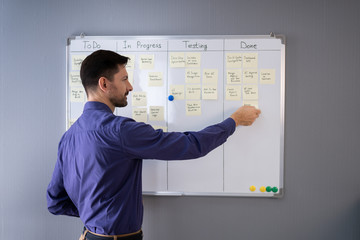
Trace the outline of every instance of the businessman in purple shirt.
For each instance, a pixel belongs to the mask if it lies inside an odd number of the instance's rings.
[[[136,240],[143,238],[141,227],[143,219],[142,190],[142,181],[141,176],[143,159],[180,160],[199,158],[224,143],[238,125],[249,126],[257,119],[261,111],[253,107],[244,106],[235,111],[231,116],[222,122],[205,128],[196,132],[164,132],[160,130],[155,130],[148,124],[137,122],[132,119],[112,114],[116,107],[125,107],[127,103],[127,96],[133,89],[128,80],[128,75],[125,68],[128,58],[111,51],[100,50],[91,54],[83,61],[80,72],[82,83],[87,93],[88,101],[85,105],[83,113],[80,117],[61,138],[58,149],[58,156],[52,178],[47,190],[48,209],[52,214],[80,217],[85,226],[80,239],[98,240],[107,239]]]

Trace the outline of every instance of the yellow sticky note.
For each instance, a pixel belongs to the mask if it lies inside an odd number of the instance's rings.
[[[231,70],[227,70],[227,84],[239,84],[241,83],[241,79],[242,71],[239,69],[235,69]]]
[[[70,72],[69,75],[69,85],[72,86],[82,86],[82,82],[80,76],[80,72]]]
[[[190,99],[199,100],[201,96],[201,86],[199,85],[186,85],[186,99]]]
[[[203,72],[203,84],[212,84],[217,85],[218,81],[218,69],[204,69]]]
[[[72,65],[72,70],[80,70],[81,66],[81,65],[83,61],[87,56],[88,55],[72,55],[71,59]]]
[[[229,68],[242,68],[242,57],[241,53],[227,53],[226,56],[226,67]]]
[[[146,124],[147,120],[147,109],[145,108],[133,108],[132,111],[132,117],[135,121],[140,122],[145,122]]]
[[[188,83],[200,83],[201,80],[200,69],[186,69],[185,72],[185,82]]]
[[[275,84],[275,69],[261,69],[260,76],[260,84]]]
[[[132,106],[147,106],[147,93],[145,92],[133,92],[132,95]]]
[[[258,86],[256,85],[247,85],[243,86],[243,99],[246,100],[253,100],[258,99]]]
[[[226,96],[225,98],[226,100],[239,101],[241,100],[241,86],[239,85],[227,85],[226,88]]]
[[[256,68],[254,69],[258,68],[258,53],[244,53],[243,56],[243,68]]]
[[[185,67],[185,56],[184,52],[172,52],[171,51],[169,60],[170,62],[170,67],[175,68],[181,68]]]
[[[149,111],[149,120],[152,121],[164,121],[164,107],[162,106],[150,106]]]
[[[183,100],[184,98],[184,85],[171,85],[170,87],[170,91],[169,91],[171,95],[173,95],[175,100]]]
[[[190,52],[192,53],[187,53],[186,56],[186,66],[189,67],[193,67],[200,68],[201,62],[201,53],[196,53]]]
[[[155,62],[154,57],[155,59],[154,55],[141,55],[139,61],[140,65],[140,69],[153,69],[154,67],[154,60]]]
[[[257,84],[258,80],[258,70],[254,69],[255,70],[244,70],[243,73],[243,81],[246,85],[248,83],[253,83]]]
[[[70,90],[70,101],[73,102],[85,102],[86,96],[85,98],[86,94],[85,89],[81,87],[71,87]]]
[[[149,72],[148,75],[148,82],[149,86],[163,86],[163,76],[162,72]]]
[[[191,116],[197,116],[201,115],[201,102],[199,101],[187,101],[186,104],[186,115]]]
[[[217,85],[203,85],[202,92],[202,99],[207,100],[217,100],[218,98],[218,90]]]
[[[252,106],[258,109],[259,108],[258,103],[258,101],[256,100],[244,100],[243,103],[244,106]]]
[[[127,55],[120,54],[129,58],[130,58],[127,63],[126,68],[126,69],[133,70],[134,70],[135,66],[135,55],[133,54],[125,54]]]

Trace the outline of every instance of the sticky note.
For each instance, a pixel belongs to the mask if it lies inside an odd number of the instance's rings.
[[[80,87],[71,87],[70,90],[70,102],[85,102],[85,97],[86,93],[84,88]]]
[[[132,111],[132,117],[135,121],[140,122],[145,122],[146,124],[147,120],[147,109],[145,108],[133,108]]]
[[[186,69],[185,72],[185,82],[188,83],[200,83],[201,81],[200,69]]]
[[[254,69],[255,70],[244,70],[243,73],[243,81],[245,84],[252,83],[257,84],[258,82],[258,70]]]
[[[69,72],[69,86],[82,86],[82,82],[80,76],[80,72]]]
[[[135,55],[133,54],[125,54],[127,55],[120,54],[122,55],[130,58],[127,63],[126,65],[126,69],[133,70],[134,70],[135,66]]]
[[[246,100],[253,100],[258,99],[258,86],[256,85],[244,85],[243,88],[243,99]]]
[[[243,103],[244,106],[253,106],[258,109],[259,108],[258,104],[258,100],[244,100]]]
[[[185,53],[183,52],[171,52],[170,55],[169,61],[170,67],[175,68],[181,68],[185,67]]]
[[[186,104],[186,115],[191,116],[200,116],[201,114],[201,101],[187,101]]]
[[[275,69],[261,69],[260,74],[260,84],[275,84]]]
[[[145,69],[154,69],[154,55],[141,55],[139,61],[140,65],[140,69],[144,70]]]
[[[230,70],[227,70],[227,84],[240,84],[241,82],[241,80],[242,76],[241,78],[242,73],[241,69],[234,69]]]
[[[203,85],[202,92],[202,99],[205,100],[217,100],[218,98],[218,90],[217,85]]]
[[[148,85],[151,86],[163,86],[163,76],[162,72],[149,72],[148,75]]]
[[[145,92],[133,92],[132,95],[132,106],[147,106],[147,93]]]
[[[186,85],[186,99],[200,100],[201,94],[201,86],[199,85]]]
[[[242,57],[241,53],[227,53],[226,56],[226,67],[229,68],[242,68]]]
[[[243,56],[243,68],[258,68],[258,53],[244,53]]]
[[[87,56],[88,55],[72,55],[71,59],[72,65],[72,70],[80,70],[81,66],[81,65],[83,61]]]
[[[149,109],[149,120],[152,121],[164,121],[164,107],[162,106],[150,106]]]
[[[175,100],[183,100],[184,98],[184,85],[171,85],[169,90],[170,94],[174,97]]]
[[[218,70],[216,69],[204,69],[203,72],[203,84],[212,84],[217,85],[218,81]]]
[[[241,86],[239,85],[227,85],[226,88],[226,96],[225,98],[226,100],[239,101],[241,100]]]
[[[193,67],[200,68],[201,62],[201,53],[186,53],[186,67]]]

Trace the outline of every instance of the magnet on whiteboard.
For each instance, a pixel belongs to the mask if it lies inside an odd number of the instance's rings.
[[[174,100],[174,96],[173,95],[169,95],[168,99],[169,101],[173,101]]]

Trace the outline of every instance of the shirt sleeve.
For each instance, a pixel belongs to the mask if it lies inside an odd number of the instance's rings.
[[[154,130],[150,125],[136,122],[132,120],[124,121],[120,130],[120,138],[125,152],[134,158],[150,159],[169,160],[182,160],[198,158],[204,156],[217,147],[226,142],[227,138],[234,133],[236,126],[234,120],[229,118],[222,122],[208,127],[200,131],[184,132],[164,132],[161,130]]]
[[[79,217],[78,210],[71,200],[66,191],[64,187],[63,180],[63,175],[61,169],[60,164],[58,159],[54,170],[52,179],[48,186],[47,191],[47,203],[49,212],[55,215],[65,215]]]

